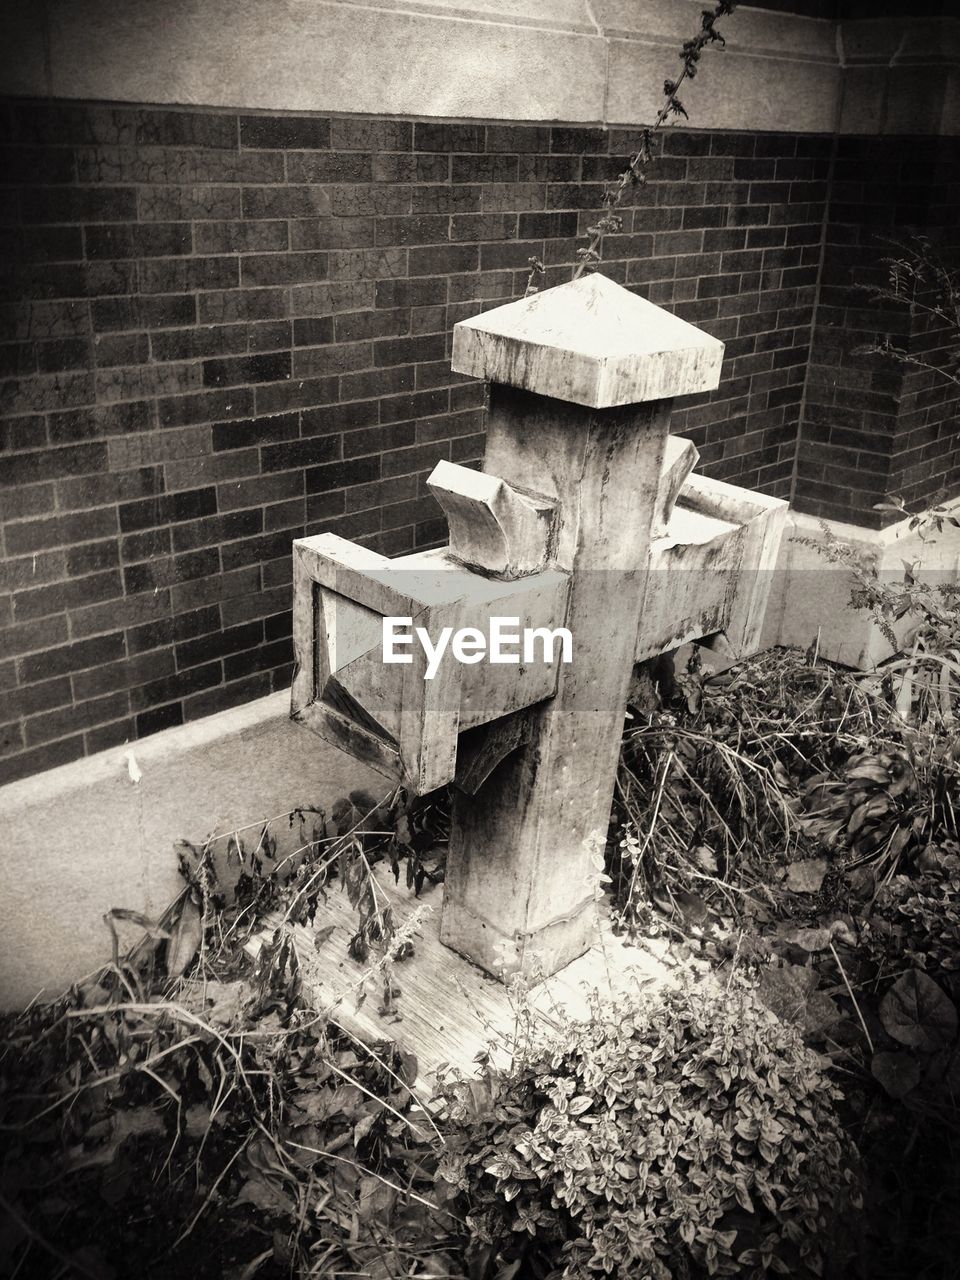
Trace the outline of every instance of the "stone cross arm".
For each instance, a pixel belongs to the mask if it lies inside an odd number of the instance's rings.
[[[539,568],[517,581],[482,575],[444,551],[424,552],[391,560],[329,533],[294,543],[294,638],[296,662],[292,693],[293,717],[421,795],[455,779],[458,734],[554,696],[562,648],[547,637],[565,620],[570,575],[555,568]],[[509,637],[539,632],[537,661],[492,663],[458,651],[452,637],[469,627],[489,639],[493,619],[516,620],[499,630],[503,652],[512,651]],[[498,564],[516,529],[508,528],[508,538],[484,502],[476,524],[465,517],[462,491],[459,521],[470,553],[489,551]],[[385,619],[404,620],[391,628],[397,642],[385,646]],[[428,636],[435,656],[416,638],[418,627]],[[521,533],[533,531],[520,519]],[[447,631],[445,647],[435,654]]]

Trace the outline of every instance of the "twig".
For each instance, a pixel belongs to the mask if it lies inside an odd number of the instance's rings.
[[[652,840],[664,794],[666,783],[675,754],[671,746],[664,761],[651,815],[648,830],[642,846],[636,855],[636,861],[632,872],[625,905],[621,913],[620,920],[624,923],[627,911],[633,900],[637,880],[641,867],[643,858]]]
[[[362,1041],[341,1023],[331,1018],[330,1023],[355,1043],[384,1070],[387,1074],[409,1093],[411,1097],[421,1109],[426,1119],[437,1135],[441,1142],[446,1142],[441,1132],[435,1123],[426,1106],[423,1099],[413,1088],[388,1066],[386,1062],[376,1053],[374,1049]]]
[[[832,942],[829,942],[829,948],[834,958],[863,1030],[871,1055],[875,1054],[875,1047],[868,1029],[858,1002],[848,979],[841,960]]]
[[[337,1066],[328,1058],[322,1058],[324,1065],[368,1097],[393,1115],[404,1124],[413,1129],[414,1127],[410,1119],[400,1112],[387,1101],[379,1097],[354,1077]],[[437,1130],[441,1142],[445,1141]]]
[[[325,810],[307,805],[296,807],[284,813],[279,814],[267,819],[253,822],[232,829],[219,835],[211,835],[204,840],[195,842],[202,848],[206,848],[215,843],[224,839],[235,838],[243,831],[257,827],[261,828],[282,819],[288,819],[296,814],[311,813],[324,814]]]
[[[335,854],[331,857],[338,856],[342,850],[340,842],[345,842],[359,830],[370,816],[385,805],[389,808],[399,793],[399,787],[393,790],[388,797],[374,805],[350,830],[337,837],[330,838],[337,843]],[[306,892],[312,887],[319,873],[315,871],[305,885],[300,886],[297,897]],[[292,902],[283,919],[283,923],[286,923],[293,908]],[[324,866],[328,866],[330,860]]]
[[[5,1197],[0,1193],[0,1207],[21,1229],[27,1236],[44,1250],[58,1260],[67,1272],[74,1270],[89,1278],[89,1280],[100,1280],[99,1275],[91,1271],[80,1261],[63,1253],[59,1248],[41,1236]]]
[[[229,1170],[250,1141],[253,1136],[252,1132],[245,1137],[212,1184],[202,1204],[190,1222],[170,1246],[169,1252],[173,1252],[182,1241],[191,1233],[212,1199],[221,1183]]]
[[[359,1162],[337,1154],[301,1144],[288,1138],[284,1140],[285,1145],[325,1158],[346,1164],[369,1176],[376,1178],[384,1184],[402,1195],[406,1195],[427,1208],[444,1215],[463,1226],[462,1220],[456,1215],[410,1190],[406,1189],[386,1178],[378,1172],[363,1165]]]

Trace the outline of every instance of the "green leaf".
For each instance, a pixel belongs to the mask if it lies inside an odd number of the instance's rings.
[[[880,1018],[885,1030],[900,1043],[929,1053],[947,1047],[955,1040],[957,1032],[957,1013],[954,1004],[933,979],[921,971],[914,969],[901,976],[884,996],[879,1007]]]
[[[919,1066],[913,1057],[903,1052],[889,1052],[885,1051],[874,1054],[871,1063],[871,1073],[882,1086],[889,1096],[898,1099],[903,1098],[919,1084],[921,1074]]]

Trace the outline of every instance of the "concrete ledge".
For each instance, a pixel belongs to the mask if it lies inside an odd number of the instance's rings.
[[[0,907],[0,1006],[17,1008],[42,991],[51,996],[109,959],[111,946],[102,915],[115,906],[158,915],[182,888],[171,843],[182,837],[197,840],[281,814],[302,803],[330,808],[338,797],[361,787],[380,797],[390,785],[359,763],[289,722],[289,694],[283,692],[253,702],[0,788],[0,820],[11,865]],[[280,853],[289,852],[300,833],[283,822],[275,827]]]
[[[7,56],[0,63],[0,93],[22,96],[289,111],[454,118],[634,124],[651,120],[662,103],[662,79],[676,67],[679,44],[696,30],[704,0],[358,0],[169,0],[161,6],[151,0],[48,0],[44,5],[12,0],[7,17]],[[727,49],[710,51],[701,77],[683,88],[693,127],[832,133],[842,101],[841,132],[960,132],[960,23],[954,19],[829,21],[744,6],[723,25]]]
[[[836,62],[788,58],[765,51],[754,52],[731,39],[727,50],[705,54],[702,74],[691,84],[685,84],[680,95],[689,115],[689,128],[827,133],[834,131],[842,71]],[[606,119],[613,124],[629,124],[652,119],[663,102],[659,92],[664,75],[677,58],[672,46],[652,45],[641,40],[610,40],[609,88]],[[729,21],[735,22],[741,14],[738,9]]]
[[[825,658],[865,670],[891,656],[892,649],[867,612],[848,607],[853,579],[843,566],[829,564],[814,548],[797,542],[798,537],[826,544],[821,523],[816,517],[790,511],[774,576],[761,642],[761,649],[778,644],[808,647],[819,639],[819,652]],[[918,576],[933,583],[960,581],[960,530],[946,526],[942,534],[928,535],[926,543],[908,529],[908,519],[879,531],[834,521],[823,521],[837,538],[876,560],[878,568],[893,581],[902,580],[905,561],[918,564]],[[960,498],[950,505],[953,513],[960,513]]]
[[[661,104],[663,77],[673,73],[680,44],[698,27],[702,0],[309,0],[169,0],[161,6],[150,0],[50,0],[42,6],[14,0],[12,54],[0,68],[0,92],[43,97],[258,109],[512,120],[633,123],[651,119]],[[688,87],[692,123],[701,127],[819,131],[833,126],[839,83],[833,23],[744,7],[724,25],[729,51],[712,51],[702,79]]]

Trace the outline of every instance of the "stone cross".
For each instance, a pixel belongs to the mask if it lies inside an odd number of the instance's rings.
[[[721,635],[735,655],[756,645],[786,503],[690,474],[698,455],[693,445],[669,436],[672,399],[718,386],[723,344],[597,273],[490,311],[454,327],[453,369],[491,383],[483,471],[439,463],[428,481],[447,517],[451,542],[444,548],[389,559],[330,534],[295,542],[293,717],[421,794],[452,781],[455,785],[440,940],[496,976],[552,974],[588,949],[595,935],[593,841],[606,833],[633,663],[701,637]],[[462,639],[433,658],[410,637],[401,662],[385,663],[385,617],[422,628],[434,648],[443,631]],[[515,641],[513,660],[491,663],[482,646],[504,619]],[[558,628],[568,631],[572,653],[565,653]]]

